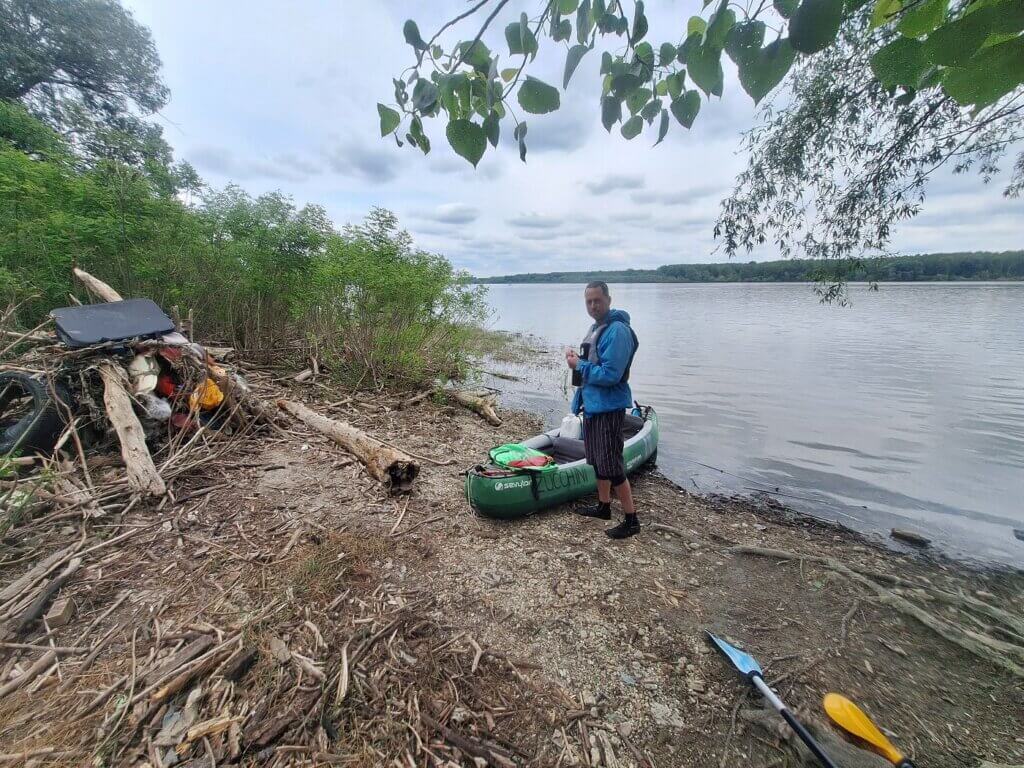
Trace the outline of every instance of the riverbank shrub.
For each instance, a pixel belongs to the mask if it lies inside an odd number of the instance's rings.
[[[111,283],[125,297],[149,296],[166,308],[194,314],[196,336],[226,342],[263,360],[288,359],[297,363],[315,356],[328,371],[353,384],[412,387],[436,377],[457,374],[466,368],[465,326],[483,320],[483,289],[472,285],[444,257],[419,250],[391,212],[373,209],[364,223],[336,230],[322,206],[299,206],[279,191],[254,198],[236,186],[207,191],[193,204],[142,169],[109,160],[84,162],[53,132],[12,104],[0,101],[0,302],[19,305],[16,318],[20,327],[33,328],[54,307],[69,304],[69,293],[84,297],[70,275],[76,265]]]

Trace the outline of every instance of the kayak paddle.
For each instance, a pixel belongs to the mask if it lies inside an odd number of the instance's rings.
[[[824,709],[833,722],[848,733],[867,743],[898,768],[914,768],[913,763],[900,752],[876,726],[866,714],[852,701],[837,693],[828,693],[823,700]]]
[[[737,669],[762,695],[783,718],[817,758],[825,768],[838,768],[834,762],[826,755],[820,746],[806,729],[792,714],[781,700],[763,679],[763,672],[759,664],[753,657],[707,631],[706,632],[709,638]]]

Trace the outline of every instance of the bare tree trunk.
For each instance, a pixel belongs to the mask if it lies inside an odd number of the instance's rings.
[[[132,406],[132,402],[127,390],[126,376],[123,370],[110,361],[102,361],[99,366],[99,371],[104,384],[104,401],[107,414],[118,436],[121,446],[121,454],[125,464],[129,486],[145,494],[162,497],[166,492],[166,487],[154,464],[146,443],[142,426]]]
[[[277,401],[278,406],[313,429],[327,436],[357,458],[365,465],[369,474],[393,492],[409,490],[419,471],[419,463],[407,454],[384,444],[347,423],[337,421],[318,414],[302,404],[282,399]]]
[[[489,396],[485,397],[468,392],[449,388],[444,390],[446,394],[455,399],[458,403],[480,415],[489,423],[495,426],[499,426],[503,423],[494,408],[495,404],[494,398]]]
[[[88,273],[78,268],[73,268],[73,275],[83,284],[90,293],[106,302],[114,302],[123,300],[121,295],[109,285]]]

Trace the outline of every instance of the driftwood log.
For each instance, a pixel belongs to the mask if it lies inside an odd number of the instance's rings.
[[[155,466],[145,441],[143,428],[132,406],[132,401],[127,389],[128,384],[126,375],[123,370],[111,361],[102,361],[99,365],[99,371],[104,384],[104,401],[106,411],[120,441],[122,458],[125,464],[129,486],[142,493],[154,496],[163,496],[166,492],[166,486]]]
[[[357,458],[366,467],[369,474],[393,492],[409,490],[420,469],[419,463],[410,456],[381,442],[350,425],[321,415],[299,403],[282,399],[276,402],[280,408],[316,431],[328,437]]]
[[[478,414],[491,424],[495,426],[499,426],[503,423],[495,410],[496,401],[493,395],[484,395],[477,393],[449,388],[444,390],[445,394],[460,404]]]
[[[115,302],[123,300],[121,295],[109,285],[88,273],[78,268],[73,268],[73,275],[81,282],[90,293],[105,302]]]
[[[958,595],[934,587],[926,590],[922,586],[895,576],[867,571],[831,558],[776,549],[748,546],[734,546],[725,551],[730,553],[786,560],[804,561],[819,564],[874,593],[876,601],[913,618],[948,641],[975,655],[1000,667],[1020,678],[1024,678],[1024,644],[1004,641],[977,630],[972,625],[948,619],[911,602],[910,597],[917,596],[929,601],[955,606],[976,624],[978,622],[966,611],[971,610],[1002,622],[1009,631],[1009,636],[1017,639],[1020,619],[1012,613],[991,605],[965,594]],[[895,584],[898,588],[894,589],[881,585],[879,579]]]

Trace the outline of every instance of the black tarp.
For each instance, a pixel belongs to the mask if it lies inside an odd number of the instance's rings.
[[[56,325],[58,338],[69,347],[78,348],[114,341],[136,338],[153,338],[175,331],[174,322],[151,299],[131,299],[122,301],[54,309],[50,313]]]

